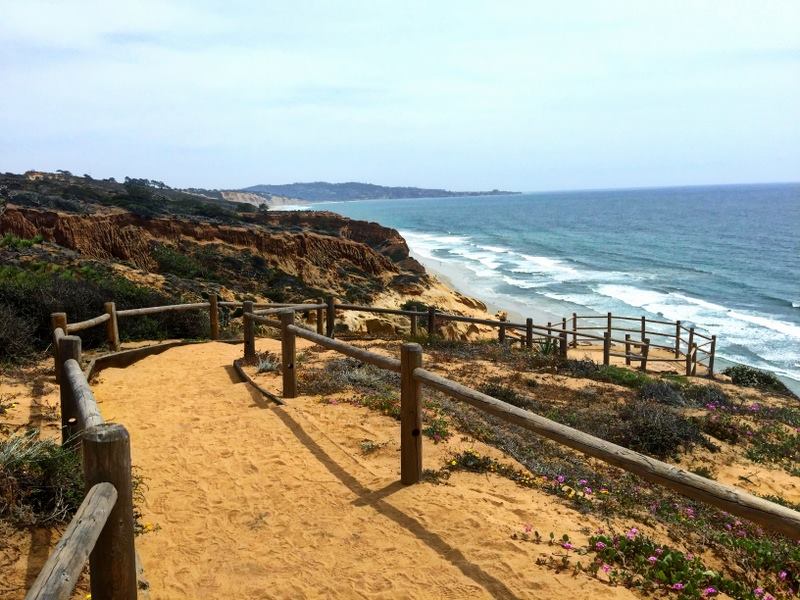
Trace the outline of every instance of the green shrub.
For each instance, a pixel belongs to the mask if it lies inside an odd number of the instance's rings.
[[[84,491],[79,453],[51,441],[38,439],[36,430],[22,435],[15,435],[0,442],[0,516],[25,526],[40,526],[69,521],[83,499]]]
[[[789,392],[785,386],[773,373],[757,369],[743,365],[737,365],[726,369],[722,372],[731,378],[732,383],[739,386],[756,388],[765,391],[777,392],[783,394]]]
[[[105,301],[116,301],[118,310],[181,303],[183,299],[141,286],[110,272],[101,271],[89,266],[78,268],[66,268],[44,263],[30,263],[25,269],[14,266],[0,267],[0,304],[4,309],[9,330],[28,333],[33,326],[33,332],[18,339],[24,346],[0,344],[0,362],[19,359],[46,348],[51,343],[50,314],[54,312],[65,312],[72,323],[101,315]],[[208,315],[191,312],[173,312],[120,320],[120,334],[123,339],[198,338],[205,336],[208,329]],[[84,347],[89,348],[103,345],[105,341],[105,328],[98,327],[80,332]]]
[[[620,427],[611,433],[612,441],[628,448],[660,458],[665,458],[677,455],[680,449],[688,449],[703,441],[698,424],[677,414],[668,408],[652,402],[638,400],[626,404],[619,414],[621,420]]]
[[[728,396],[720,386],[716,385],[700,385],[692,384],[683,387],[682,392],[685,399],[692,405],[702,407],[712,405],[716,407],[731,406],[732,402]]]
[[[687,403],[679,390],[671,383],[664,381],[656,380],[644,384],[639,390],[639,395],[642,400],[670,406],[683,406]]]
[[[32,357],[36,350],[31,343],[36,327],[32,321],[23,315],[19,314],[10,306],[0,302],[0,363],[8,361],[20,362]]]

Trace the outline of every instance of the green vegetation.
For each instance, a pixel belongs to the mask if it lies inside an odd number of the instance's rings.
[[[781,394],[788,394],[789,392],[785,386],[773,373],[756,369],[743,365],[737,365],[726,369],[722,372],[731,378],[732,383],[745,387],[751,387],[763,391]]]
[[[0,238],[0,248],[5,248],[18,251],[24,249],[29,248],[35,245],[42,243],[44,239],[42,235],[38,234],[32,238],[29,239],[21,238],[9,233]]]
[[[28,433],[15,435],[0,441],[0,517],[25,526],[42,526],[68,521],[83,499],[83,484],[79,453],[52,441],[38,439],[38,431],[29,431]]]
[[[50,317],[51,312],[66,312],[72,323],[102,314],[104,302],[114,299],[118,309],[134,308],[179,303],[185,299],[140,286],[101,267],[85,266],[78,268],[36,261],[20,266],[0,266],[0,363],[25,361],[51,344]],[[207,315],[195,313],[177,312],[120,321],[120,335],[124,339],[200,338],[208,333]],[[101,328],[94,328],[81,333],[84,347],[91,348],[105,343],[105,331]]]

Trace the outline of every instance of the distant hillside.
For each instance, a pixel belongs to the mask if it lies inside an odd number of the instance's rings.
[[[320,182],[273,185],[257,185],[245,188],[240,191],[302,199],[308,201],[337,201],[371,199],[441,197],[491,195],[505,195],[519,193],[499,190],[472,192],[459,192],[440,189],[429,189],[413,187],[392,187],[356,182],[336,183]]]

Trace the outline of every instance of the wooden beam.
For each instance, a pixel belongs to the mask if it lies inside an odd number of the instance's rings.
[[[509,404],[422,369],[418,368],[414,372],[415,379],[442,392],[478,408],[507,422],[515,424],[571,448],[640,476],[647,480],[664,486],[690,498],[710,504],[737,516],[753,521],[772,531],[776,531],[796,540],[800,540],[800,512],[796,511],[754,496],[740,489],[703,478],[678,467],[668,464],[563,425]]]
[[[87,429],[83,435],[83,456],[84,476],[88,490],[98,483],[107,482],[113,485],[118,495],[117,500],[99,537],[90,555],[90,579],[92,600],[137,600],[137,574],[134,541],[134,525],[131,472],[130,439],[127,430],[121,424],[103,424]]]
[[[109,346],[113,351],[120,351],[120,341],[118,327],[118,322],[115,301],[104,303],[104,308],[109,318],[106,324],[106,335]]]
[[[209,311],[210,335],[212,340],[219,340],[219,316],[218,295],[213,293],[209,295]]]
[[[72,593],[86,562],[100,535],[117,500],[117,491],[111,483],[103,482],[91,487],[80,506],[31,587],[25,596],[25,600],[66,600],[72,597]]]
[[[414,378],[414,369],[422,367],[422,349],[420,345],[415,343],[406,343],[401,348],[401,482],[406,485],[418,483],[421,479],[422,469],[422,437],[421,432],[422,424],[421,383]]]
[[[295,398],[297,395],[297,387],[295,363],[296,359],[296,343],[294,329],[295,312],[290,309],[280,313],[281,333],[282,365],[283,398]]]

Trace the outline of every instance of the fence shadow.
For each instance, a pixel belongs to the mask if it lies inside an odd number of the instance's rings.
[[[513,599],[519,598],[504,583],[484,570],[478,565],[469,561],[461,551],[447,543],[441,536],[429,530],[413,517],[388,503],[385,498],[404,487],[399,481],[390,484],[379,490],[371,490],[362,484],[323,449],[286,410],[276,409],[274,412],[295,436],[314,456],[323,466],[353,493],[358,497],[352,504],[359,506],[370,505],[378,512],[407,530],[425,544],[496,598]]]

